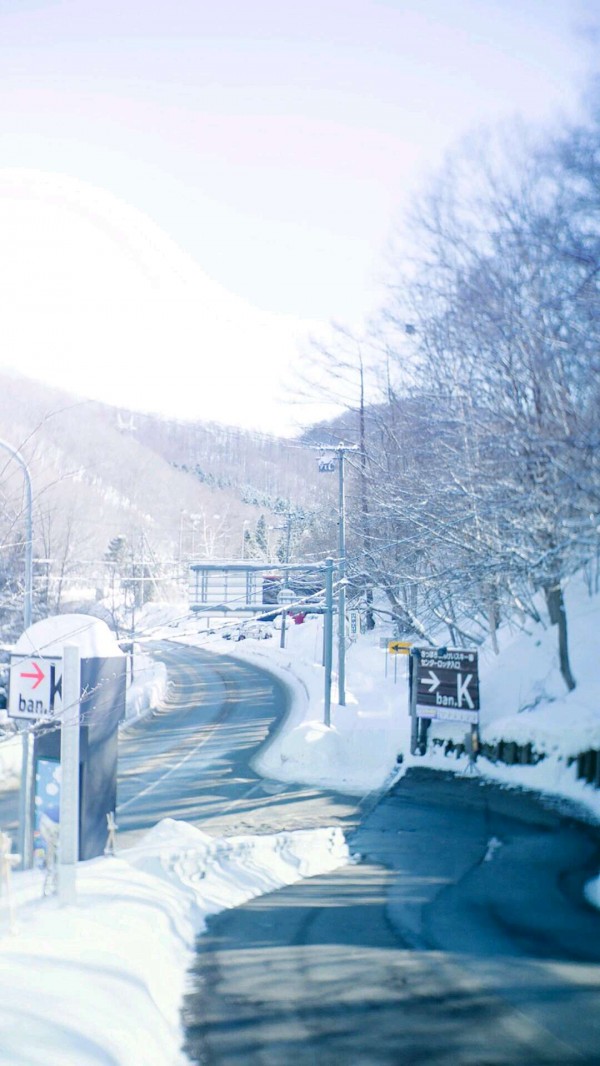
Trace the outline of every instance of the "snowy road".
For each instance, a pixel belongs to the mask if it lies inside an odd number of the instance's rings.
[[[522,794],[482,785],[479,780],[415,770],[408,774],[366,820],[352,841],[363,862],[268,895],[216,917],[201,940],[196,970],[198,990],[187,999],[188,1055],[207,1066],[236,1063],[309,1066],[433,1063],[513,1064],[598,1063],[600,1059],[600,915],[581,902],[581,880],[586,868],[597,869],[598,837]]]
[[[169,671],[169,686],[164,706],[149,720],[130,725],[121,735],[119,745],[118,818],[120,846],[130,846],[162,818],[169,817],[186,820],[211,835],[226,835],[334,825],[351,828],[359,818],[357,798],[340,796],[321,789],[263,780],[251,769],[250,758],[287,711],[286,688],[276,679],[253,666],[174,643],[163,642],[152,647],[156,656],[166,663]]]
[[[199,944],[196,992],[186,1000],[187,1052],[197,1063],[335,1066],[346,1064],[452,1063],[503,1064],[599,1063],[600,1059],[600,915],[581,901],[581,880],[598,869],[598,836],[526,795],[468,779],[413,769],[356,829],[362,811],[355,800],[310,788],[259,780],[248,761],[286,709],[285,693],[278,682],[238,661],[166,643],[155,650],[168,663],[171,680],[167,705],[150,723],[135,725],[121,741],[118,818],[124,844],[164,816],[183,818],[214,835],[338,824],[352,833],[352,848],[363,861],[258,899],[215,917]]]
[[[251,770],[252,755],[285,713],[287,693],[278,681],[241,662],[165,641],[155,651],[168,664],[171,681],[164,707],[148,720],[129,725],[120,738],[119,805],[120,847],[132,845],[163,817],[184,819],[214,836],[340,825],[348,834],[357,863],[297,883],[213,917],[197,948],[195,990],[186,999],[187,1050],[191,1061],[208,1066],[348,1066],[408,1066],[412,1063],[491,1066],[600,1063],[600,914],[581,901],[584,877],[598,872],[599,833],[519,792],[484,784],[479,780],[413,768],[376,806],[320,789],[262,780]]]

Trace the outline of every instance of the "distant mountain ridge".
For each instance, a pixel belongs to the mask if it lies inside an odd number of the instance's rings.
[[[106,556],[109,544],[120,538],[133,559],[139,552],[183,573],[190,558],[238,558],[245,553],[245,539],[260,523],[269,532],[269,552],[283,536],[282,513],[316,509],[320,500],[328,500],[335,487],[319,477],[315,452],[300,443],[213,423],[175,421],[82,399],[11,372],[0,372],[0,439],[21,452],[30,471],[33,489],[34,554],[38,571],[46,576],[47,592],[59,604],[78,586],[102,588],[106,581]],[[22,570],[24,524],[23,474],[7,448],[0,449],[0,610],[2,605],[2,585],[11,573]]]
[[[318,482],[311,453],[298,441],[211,422],[166,419],[155,415],[114,408],[104,408],[108,417],[124,435],[147,447],[179,469],[193,474],[206,483],[239,490],[241,499],[251,503],[253,498],[264,500],[258,506],[274,506],[276,501],[306,505],[313,499]]]

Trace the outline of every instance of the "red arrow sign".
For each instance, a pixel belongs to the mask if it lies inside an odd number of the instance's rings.
[[[32,689],[36,689],[45,677],[45,675],[42,671],[37,663],[32,663],[33,668],[35,672],[33,673],[21,673],[20,677],[27,678],[31,678],[35,679],[35,684],[33,684]]]

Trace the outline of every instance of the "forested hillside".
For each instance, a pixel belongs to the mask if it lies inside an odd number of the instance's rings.
[[[317,466],[311,451],[299,446],[299,442],[286,440],[269,435],[261,435],[215,423],[166,420],[155,415],[134,413],[105,408],[107,416],[122,434],[154,451],[170,464],[194,475],[204,484],[233,490],[244,502],[276,511],[285,511],[292,500],[296,506],[307,506],[313,500],[318,483]]]
[[[117,603],[125,588],[130,601],[184,595],[187,568],[191,559],[252,557],[269,561],[282,557],[283,546],[289,544],[291,554],[314,527],[315,486],[319,483],[313,453],[291,443],[217,425],[179,423],[86,401],[12,374],[0,374],[0,437],[6,444],[0,451],[0,611],[5,622],[18,621],[22,606],[26,521],[23,471],[10,452],[17,448],[29,468],[33,492],[34,614],[54,613],[73,603]]]

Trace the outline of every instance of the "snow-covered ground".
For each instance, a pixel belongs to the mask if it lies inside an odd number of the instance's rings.
[[[157,825],[136,848],[79,865],[77,906],[60,906],[56,896],[43,897],[40,871],[12,874],[14,917],[12,929],[4,882],[0,918],[0,1063],[9,1066],[172,1066],[182,1061],[179,1010],[195,938],[207,915],[300,878],[333,869],[350,859],[341,832],[330,829],[214,840],[187,824],[168,820]],[[206,621],[181,607],[148,607],[144,621],[147,639],[174,639],[249,659],[282,677],[292,693],[291,711],[284,728],[256,761],[256,769],[269,777],[324,785],[362,794],[382,788],[414,762],[463,773],[467,760],[443,755],[438,747],[421,757],[410,755],[406,658],[389,656],[379,645],[384,629],[360,636],[347,650],[347,706],[333,704],[331,728],[323,725],[322,621],[315,617],[287,628],[285,649],[279,647],[279,632],[271,627],[271,639],[224,640],[221,632],[206,633]],[[590,598],[579,578],[567,590],[570,646],[577,689],[568,695],[559,673],[555,628],[529,623],[502,631],[499,656],[486,647],[480,650],[482,740],[530,742],[546,757],[534,766],[504,766],[479,759],[479,772],[511,785],[521,785],[577,800],[596,820],[600,813],[600,793],[579,781],[567,760],[579,751],[600,747],[600,679],[597,653],[600,597]],[[165,676],[138,662],[137,694],[130,704],[133,713],[141,713],[156,699]],[[463,739],[464,727],[439,723],[432,726],[431,737]],[[5,771],[5,784],[16,770],[6,745],[0,745],[0,765]],[[588,886],[588,899],[600,903],[600,881]]]
[[[57,895],[43,896],[43,875],[39,870],[13,875],[14,927],[4,901],[0,931],[0,1063],[12,1066],[175,1066],[188,1060],[181,1052],[182,1036],[179,1016],[188,968],[192,965],[195,936],[203,930],[206,916],[308,876],[329,871],[347,862],[348,850],[340,830],[318,829],[262,837],[215,840],[186,823],[164,820],[148,833],[140,846],[78,865],[76,906],[60,907]]]

